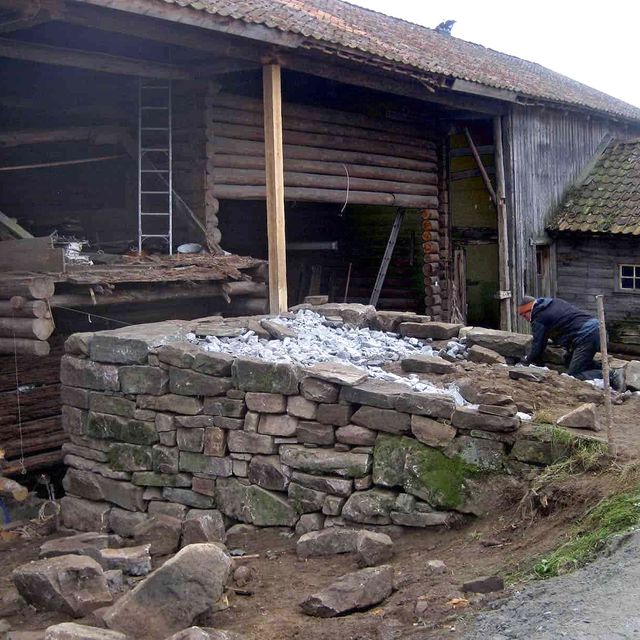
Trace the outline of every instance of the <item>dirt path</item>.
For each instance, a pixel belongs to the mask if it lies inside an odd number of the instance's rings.
[[[482,614],[475,622],[475,626],[464,635],[464,640],[520,640],[524,638],[528,640],[629,640],[640,638],[640,533],[635,533],[610,556],[602,558],[574,573],[531,585],[499,604],[497,610]]]

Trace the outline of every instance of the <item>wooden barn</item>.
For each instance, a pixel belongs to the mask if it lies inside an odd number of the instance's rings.
[[[607,319],[612,340],[618,350],[638,355],[640,348],[640,141],[611,139],[606,141],[570,189],[549,226],[549,232],[555,237],[556,270],[555,293],[581,307],[595,311],[594,294],[604,294],[606,298]]]
[[[18,315],[55,322],[58,338],[69,332],[165,318],[260,313],[269,298],[270,311],[279,312],[315,293],[336,301],[375,302],[379,308],[424,312],[436,319],[459,319],[469,323],[508,329],[519,327],[515,307],[520,294],[550,294],[554,279],[554,253],[546,227],[564,193],[607,136],[630,137],[640,132],[640,110],[535,64],[337,0],[0,0],[0,209],[6,238],[33,236],[30,251],[4,245],[3,280],[11,281],[0,294],[0,341],[11,360]],[[25,295],[20,314],[8,296],[33,285],[33,277],[50,278],[55,289],[44,309]],[[15,396],[14,364],[6,360],[4,393]],[[203,246],[208,254],[174,255],[180,245]],[[76,264],[78,242],[94,264]],[[68,262],[35,264],[33,256],[59,261],[63,246]],[[19,338],[36,339],[31,324]],[[33,420],[57,419],[53,416],[35,412]],[[20,369],[38,371],[37,363],[24,363]],[[34,456],[41,432],[34,426]],[[9,433],[13,422],[8,419],[0,434]],[[46,384],[25,380],[35,390]],[[269,261],[268,277],[259,261]]]

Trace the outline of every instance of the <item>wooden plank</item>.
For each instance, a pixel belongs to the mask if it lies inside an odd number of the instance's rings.
[[[488,174],[473,140],[468,128],[465,128],[464,132],[481,176],[488,192],[495,207],[497,207],[497,199],[496,194]]]
[[[279,65],[267,64],[263,68],[264,132],[268,247],[269,275],[270,313],[275,314],[287,312],[286,248],[285,217],[284,205],[285,201],[284,187],[281,80],[281,70]]]
[[[3,241],[0,245],[0,269],[7,270],[33,271],[38,272],[64,272],[65,268],[63,248],[54,248],[50,237],[35,238]]]
[[[15,237],[21,239],[33,238],[33,236],[13,219],[0,212],[0,227],[4,233],[12,237]]]
[[[174,65],[76,49],[59,47],[48,45],[24,42],[0,37],[0,57],[70,67],[87,69],[101,72],[152,78],[173,79],[188,79],[192,77],[191,73]]]

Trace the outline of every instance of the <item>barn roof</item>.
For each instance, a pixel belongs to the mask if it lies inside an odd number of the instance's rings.
[[[510,91],[522,100],[551,102],[580,107],[634,120],[640,120],[640,109],[537,64],[441,33],[434,30],[392,17],[339,0],[146,0],[154,5],[163,2],[181,6],[188,10],[196,10],[302,36],[302,47],[349,51],[396,65],[453,79],[464,80],[488,87]]]
[[[575,186],[569,191],[549,227],[555,231],[640,235],[640,140],[624,141],[612,140]]]

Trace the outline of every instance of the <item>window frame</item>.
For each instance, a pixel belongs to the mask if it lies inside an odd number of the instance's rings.
[[[640,281],[640,263],[617,263],[616,286],[616,291],[620,293],[640,295],[640,285],[636,286],[636,281]],[[622,271],[624,267],[629,267],[633,269],[633,276],[623,276],[626,278],[631,278],[634,282],[633,288],[627,288],[622,286],[622,280],[623,278]]]

